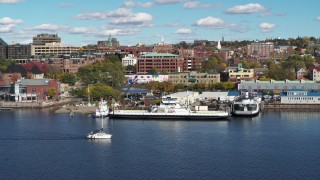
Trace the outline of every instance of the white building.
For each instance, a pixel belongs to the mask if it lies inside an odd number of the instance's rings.
[[[132,84],[133,83],[138,84],[142,84],[147,83],[151,81],[162,82],[168,81],[168,75],[164,75],[150,74],[139,74],[141,75],[135,74],[131,74],[129,75],[125,75],[125,76],[127,79],[128,84]]]
[[[311,92],[303,90],[290,90],[280,94],[281,98],[281,103],[290,104],[320,104],[320,92]]]
[[[318,82],[320,82],[320,68],[318,67],[314,68],[313,68],[311,73],[311,77],[313,81]]]
[[[126,56],[123,58],[122,59],[122,65],[125,66],[131,65],[134,66],[137,62],[137,58],[132,54],[128,54],[128,56]]]
[[[70,46],[62,46],[62,44],[60,43],[53,42],[51,43],[47,43],[44,45],[31,45],[31,55],[66,55],[70,55],[71,53],[78,52],[80,49],[80,47]]]

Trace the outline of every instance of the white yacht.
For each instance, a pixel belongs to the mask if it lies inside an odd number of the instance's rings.
[[[249,97],[249,95],[247,91],[244,95],[245,96],[241,96],[234,101],[231,106],[231,111],[233,115],[240,116],[254,116],[259,114],[260,110],[261,98],[257,97]]]
[[[108,116],[109,112],[109,110],[108,106],[107,101],[106,101],[102,99],[101,99],[99,103],[98,107],[95,112],[94,111],[93,117],[99,118]]]
[[[109,113],[109,117],[114,118],[140,119],[169,119],[194,120],[205,120],[224,119],[229,118],[230,114],[227,110],[219,111],[192,111],[186,106],[181,105],[177,102],[177,98],[167,97],[163,97],[160,105],[151,107],[150,111],[146,110],[114,110]]]
[[[103,129],[102,127],[102,129],[95,131],[92,132],[87,135],[87,138],[90,139],[109,139],[113,136],[112,135],[104,132]]]
[[[101,129],[94,131],[93,131],[87,135],[87,138],[90,139],[109,139],[113,136],[112,135],[104,132],[103,127],[103,123],[104,119],[102,117],[101,122]]]

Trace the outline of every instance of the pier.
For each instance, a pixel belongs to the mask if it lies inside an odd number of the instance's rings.
[[[292,110],[319,110],[320,112],[320,104],[291,104],[277,103],[273,102],[275,103],[261,103],[261,109],[279,109]]]
[[[39,109],[46,108],[50,107],[59,106],[76,102],[80,101],[79,100],[78,98],[67,98],[69,99],[64,99],[56,101],[56,100],[47,101],[37,102],[18,102],[4,101],[0,101],[0,108],[4,110],[5,109],[23,108],[28,108],[33,109],[31,108]]]

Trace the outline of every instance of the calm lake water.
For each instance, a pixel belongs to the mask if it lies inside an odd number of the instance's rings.
[[[148,179],[287,179],[320,179],[320,112],[265,112],[257,117],[251,118],[237,118],[233,117],[227,121],[161,121],[139,120],[120,120],[104,119],[104,129],[113,135],[111,140],[89,140],[85,138],[86,134],[101,127],[101,120],[82,115],[77,115],[73,118],[69,118],[67,114],[55,114],[47,110],[17,110],[13,111],[0,111],[0,179]]]

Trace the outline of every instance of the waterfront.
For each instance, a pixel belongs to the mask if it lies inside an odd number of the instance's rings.
[[[233,117],[228,121],[167,121],[133,120],[107,120],[104,124],[104,129],[113,135],[111,140],[90,140],[84,139],[87,133],[100,127],[101,119],[94,119],[86,115],[75,115],[74,118],[69,118],[68,114],[55,114],[48,110],[15,110],[13,111],[0,111],[0,179],[7,179],[228,179],[317,179],[320,175],[320,147],[319,143],[320,135],[319,126],[320,128],[319,112],[274,112],[266,111],[257,117],[249,118]]]

